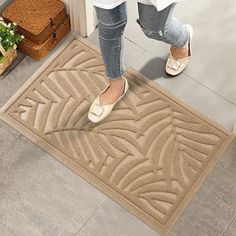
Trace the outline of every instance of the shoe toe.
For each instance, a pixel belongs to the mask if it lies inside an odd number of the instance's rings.
[[[125,89],[124,93],[117,101],[112,104],[110,104],[102,106],[99,103],[99,94],[97,97],[94,101],[90,107],[88,114],[88,119],[93,122],[96,123],[106,118],[111,112],[116,103],[124,96],[128,89],[128,83],[126,79],[125,80]]]
[[[171,55],[170,55],[166,63],[166,67],[165,69],[167,74],[169,74],[175,76],[181,73],[186,68],[189,63],[190,59],[190,57],[185,58],[181,59],[176,59]]]

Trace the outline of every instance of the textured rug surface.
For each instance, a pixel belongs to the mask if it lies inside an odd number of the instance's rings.
[[[127,94],[115,107],[111,115],[100,123],[94,124],[88,120],[87,115],[90,105],[95,98],[106,85],[107,81],[104,77],[104,68],[102,59],[98,49],[84,39],[76,38],[56,56],[36,73],[2,108],[0,118],[13,127],[99,189],[163,235],[168,233],[213,167],[217,160],[234,137],[231,133],[177,98],[154,82],[147,79],[128,67],[125,76],[128,80],[130,88]]]

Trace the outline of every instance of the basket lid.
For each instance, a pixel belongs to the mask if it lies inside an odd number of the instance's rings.
[[[13,22],[16,22],[19,26],[32,33],[33,34],[37,35],[41,33],[44,28],[49,24],[50,24],[50,19],[54,19],[63,9],[64,11],[64,5],[61,1],[57,0],[16,0],[6,8],[3,13],[3,17]]]

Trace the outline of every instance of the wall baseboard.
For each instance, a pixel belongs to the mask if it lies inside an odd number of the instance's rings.
[[[0,13],[1,15],[4,10],[13,0],[0,0]]]

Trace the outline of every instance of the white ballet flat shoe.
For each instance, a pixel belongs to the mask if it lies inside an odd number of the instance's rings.
[[[182,26],[186,28],[185,29],[189,32],[188,49],[189,49],[188,57],[182,59],[178,59],[172,56],[171,51],[169,57],[167,60],[166,65],[166,73],[170,75],[175,76],[179,74],[186,68],[189,63],[190,59],[192,55],[192,44],[193,30],[192,26],[187,24]]]
[[[109,87],[110,85],[107,86],[95,99],[90,107],[90,109],[88,113],[88,116],[89,120],[95,123],[96,123],[102,120],[108,116],[111,112],[116,103],[125,95],[129,87],[128,82],[126,78],[124,78],[124,91],[123,93],[114,103],[105,105],[100,105],[99,100],[100,95],[106,91]]]

